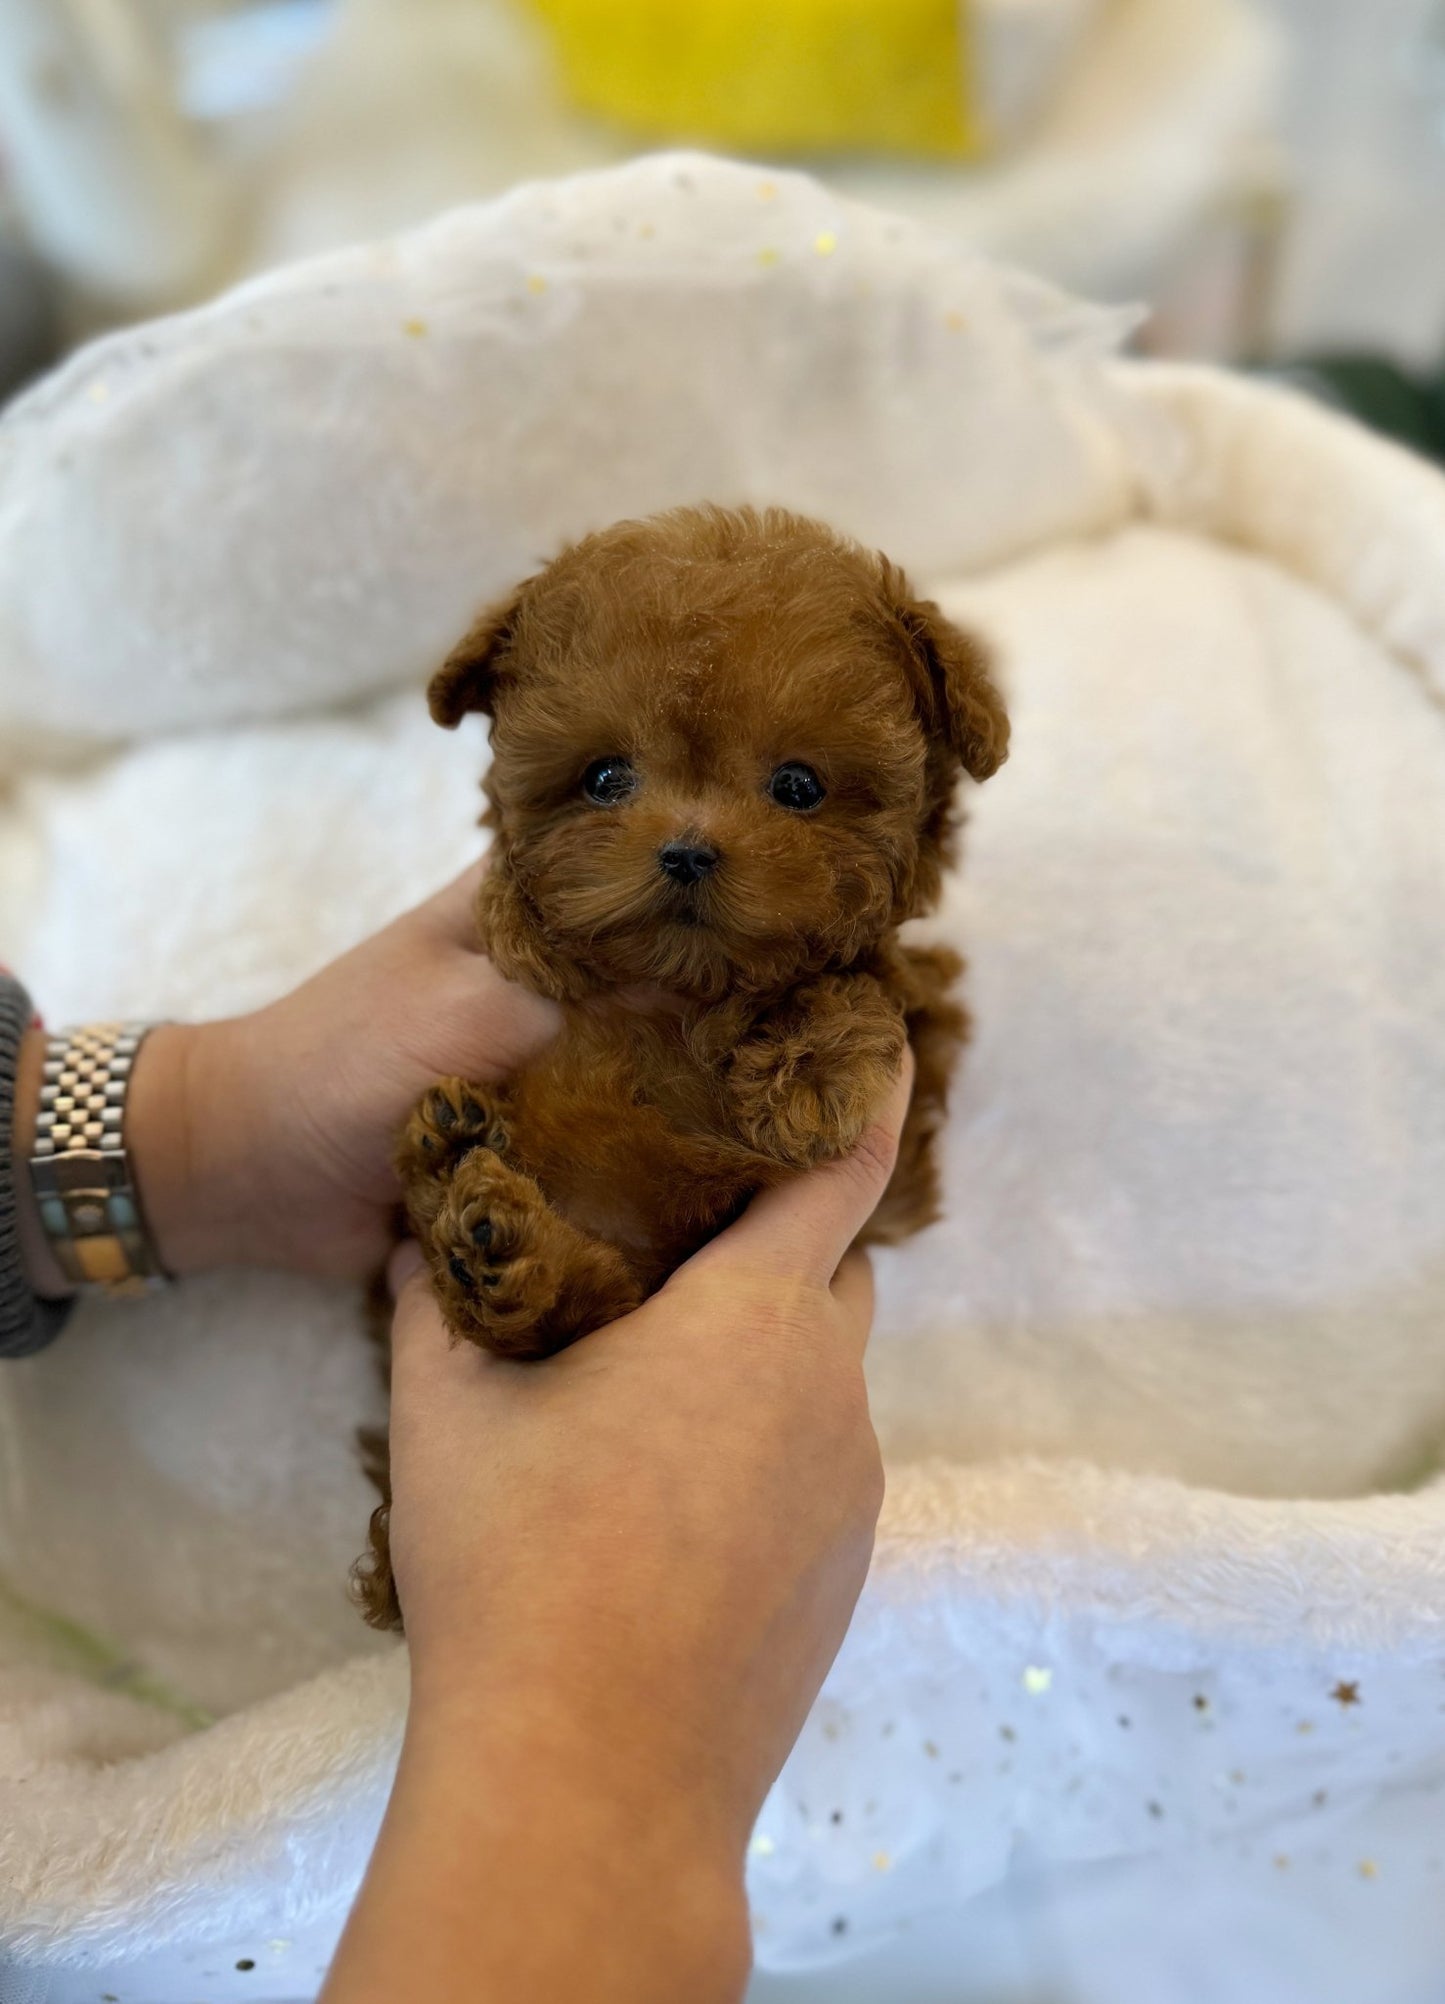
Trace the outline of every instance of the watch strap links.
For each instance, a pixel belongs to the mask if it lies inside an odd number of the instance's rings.
[[[121,1294],[136,1293],[166,1278],[148,1234],[125,1144],[125,1106],[134,1063],[149,1026],[130,1023],[98,1023],[48,1037],[30,1165],[34,1192],[45,1232],[61,1269],[74,1286]]]

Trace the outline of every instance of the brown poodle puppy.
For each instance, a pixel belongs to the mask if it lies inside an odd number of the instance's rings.
[[[445,1079],[424,1098],[403,1134],[397,1160],[408,1209],[452,1331],[510,1358],[540,1358],[633,1308],[762,1188],[851,1149],[912,1042],[918,1074],[897,1168],[864,1241],[894,1241],[936,1216],[935,1136],[966,1017],[949,994],[960,964],[948,950],[904,945],[897,928],[934,905],[954,834],[957,778],[986,779],[1006,756],[1008,723],[980,646],[918,598],[895,565],[789,512],[691,508],[610,529],[581,541],[478,621],[430,684],[431,714],[449,728],[474,709],[492,717],[487,823],[497,832],[478,904],[480,942],[503,972],[564,1004],[562,1035],[503,1089]],[[383,1504],[358,1586],[369,1620],[394,1622]]]

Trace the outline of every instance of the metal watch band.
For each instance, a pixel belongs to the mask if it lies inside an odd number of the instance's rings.
[[[61,1269],[72,1284],[117,1293],[134,1293],[165,1278],[146,1229],[124,1142],[126,1096],[133,1065],[148,1025],[107,1023],[83,1027],[48,1037],[30,1166],[35,1195],[43,1225]]]

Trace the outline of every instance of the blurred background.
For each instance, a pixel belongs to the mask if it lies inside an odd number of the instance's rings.
[[[73,343],[109,325],[187,304],[281,260],[394,230],[514,183],[681,141],[766,161],[803,163],[847,190],[932,219],[971,243],[1098,298],[1147,300],[1155,311],[1138,338],[1148,350],[1286,369],[1430,452],[1445,449],[1445,0],[0,0],[0,394],[9,394]]]

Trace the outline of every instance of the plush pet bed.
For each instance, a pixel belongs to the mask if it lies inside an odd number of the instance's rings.
[[[1445,898],[1445,481],[1408,457],[1277,389],[1112,358],[1124,325],[799,178],[669,155],[454,213],[411,237],[284,270],[187,317],[114,335],[35,390],[0,426],[0,941],[50,1016],[221,1012],[265,1000],[431,887],[474,852],[479,736],[433,729],[418,684],[478,601],[591,525],[686,499],[784,501],[882,545],[998,643],[1014,718],[1015,755],[973,808],[966,864],[934,926],[968,952],[976,1029],[948,1136],[946,1220],[879,1263],[880,1314],[869,1367],[890,1480],[875,1569],[848,1643],[753,1840],[759,1959],[779,1968],[850,1956],[942,1905],[977,1914],[979,1970],[1011,1860],[1080,1919],[1071,1995],[1405,2004],[1414,1976],[1445,1959],[1438,1787],[1445,1768]],[[56,1349],[0,1375],[0,1998],[310,1996],[380,1815],[404,1704],[404,1654],[360,1628],[343,1592],[369,1507],[351,1436],[375,1396],[350,1292],[255,1274],[211,1277],[143,1303],[85,1310]]]

